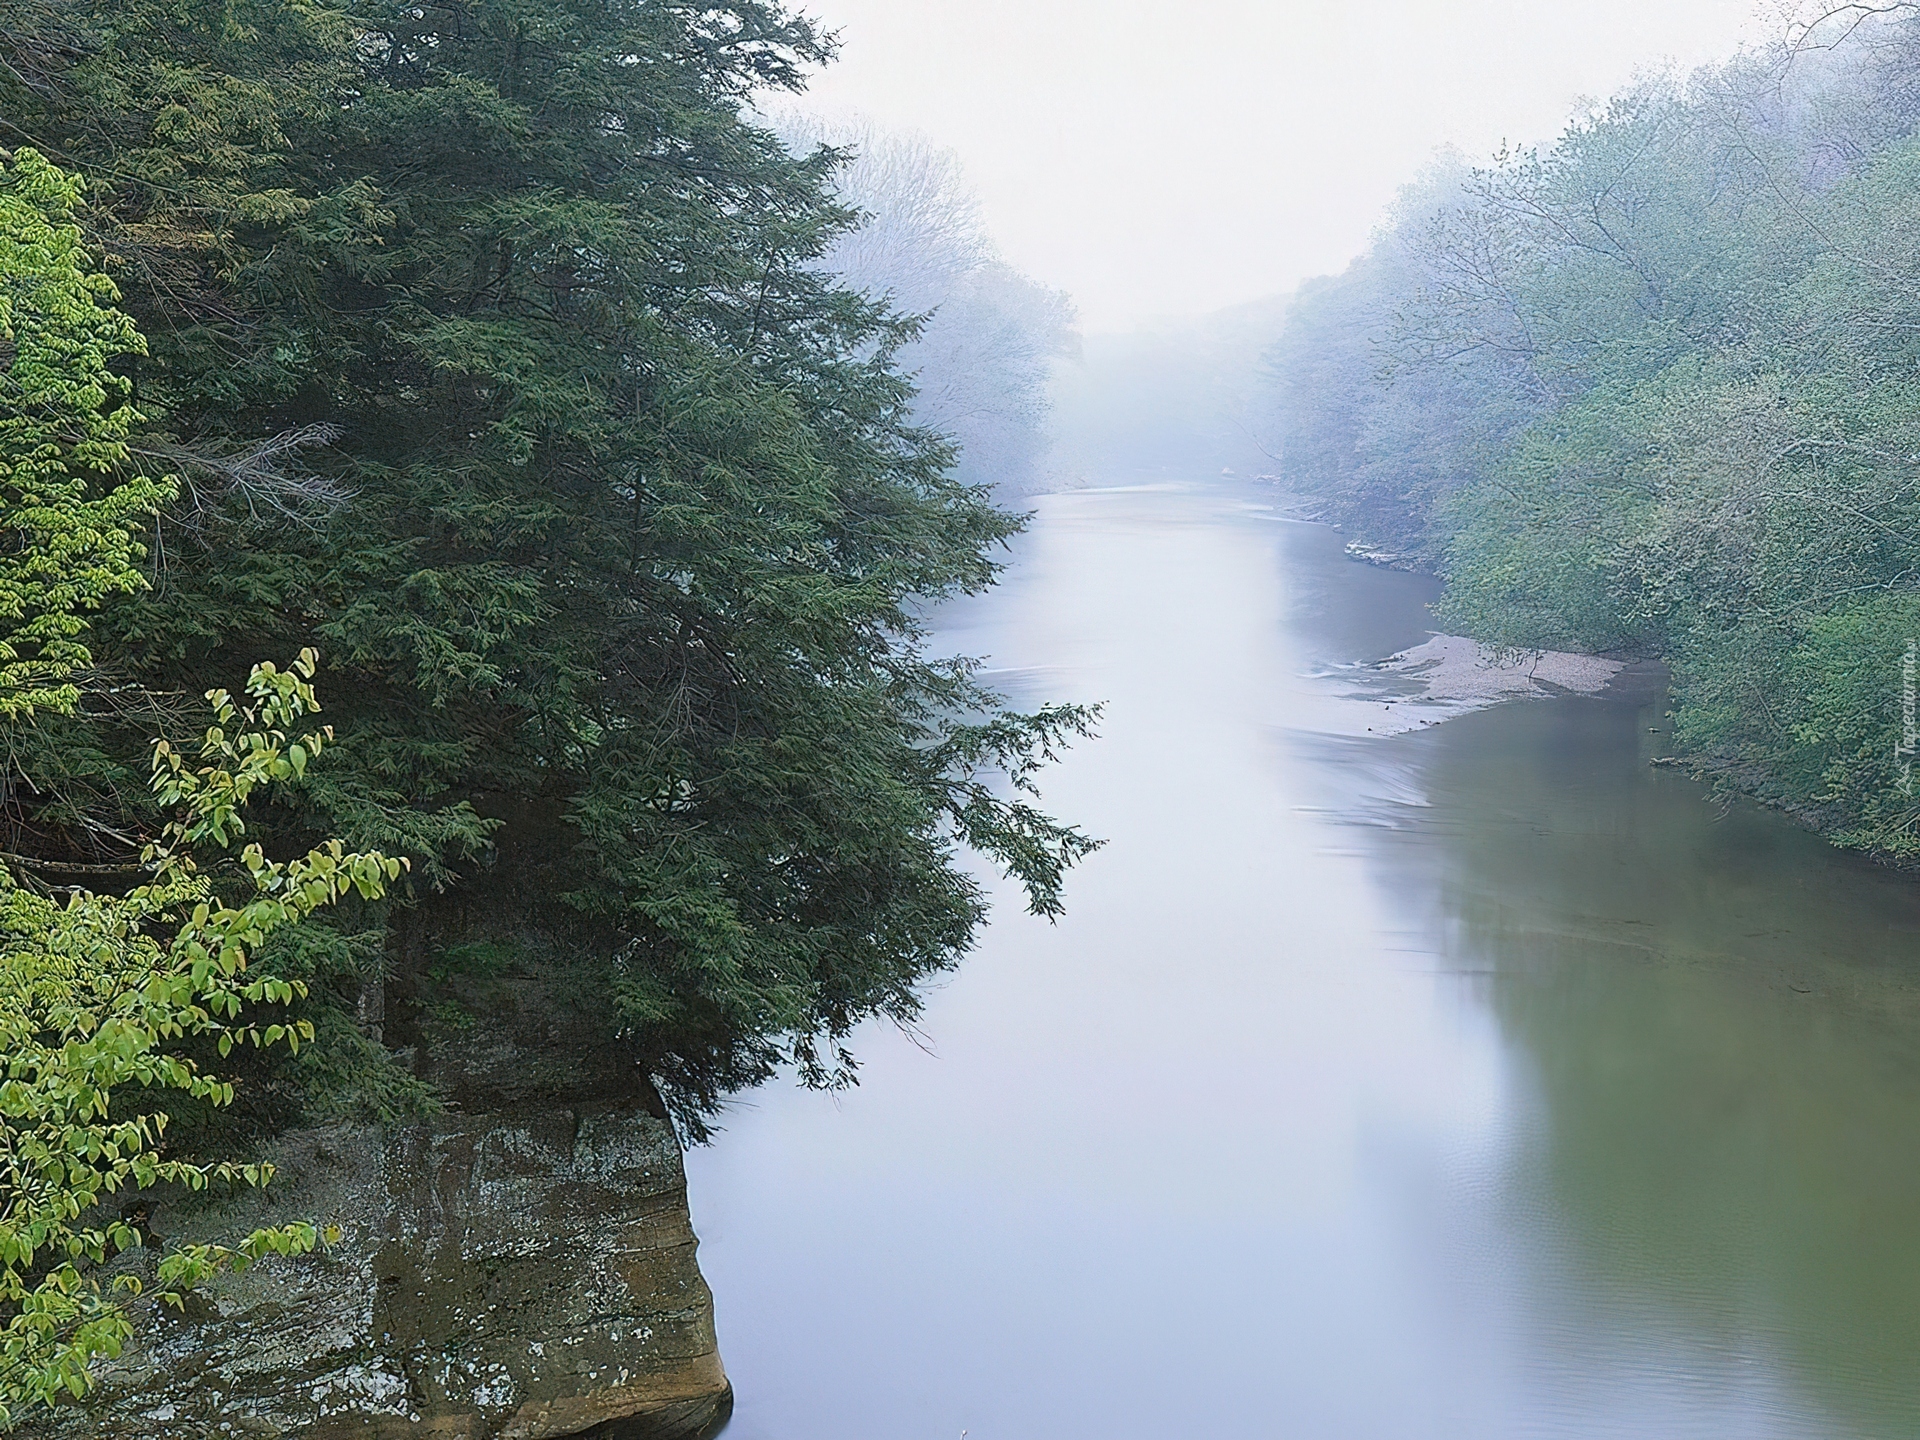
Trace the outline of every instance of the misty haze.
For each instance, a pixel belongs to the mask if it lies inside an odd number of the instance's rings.
[[[1920,3],[1384,1],[1375,7],[1016,0],[0,0],[0,1436],[36,1440],[1168,1440],[1910,1440],[1920,1429]]]

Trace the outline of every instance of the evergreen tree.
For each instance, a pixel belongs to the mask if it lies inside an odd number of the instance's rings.
[[[797,88],[830,45],[779,6],[636,0],[461,0],[427,4],[80,0],[56,13],[6,0],[4,110],[18,131],[92,176],[97,233],[151,349],[134,371],[149,449],[180,468],[190,494],[161,527],[152,593],[107,613],[99,630],[126,682],[150,697],[204,689],[208,675],[316,641],[343,734],[326,767],[266,825],[268,845],[303,848],[325,834],[414,859],[413,888],[329,951],[303,954],[316,994],[362,1016],[354,1083],[380,1094],[378,1040],[430,1057],[436,1026],[474,1008],[478,973],[499,1003],[562,1006],[584,1041],[624,1047],[696,1127],[722,1096],[792,1059],[816,1082],[849,1076],[842,1038],[864,1016],[913,1014],[918,983],[965,952],[984,910],[957,848],[984,851],[1023,881],[1036,911],[1056,910],[1062,871],[1091,844],[1031,804],[1031,771],[1089,717],[1072,707],[1009,715],[961,663],[928,658],[920,618],[929,602],[986,586],[1014,522],[950,476],[950,451],[910,421],[911,389],[891,360],[914,326],[825,280],[813,263],[854,218],[830,198],[828,155],[798,160],[742,114],[755,91]],[[10,820],[85,859],[103,859],[141,814],[130,785],[38,797]],[[132,768],[137,727],[99,706],[61,752],[66,770]],[[91,828],[44,823],[60,807],[97,809]]]

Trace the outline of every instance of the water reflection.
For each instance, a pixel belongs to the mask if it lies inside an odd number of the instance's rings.
[[[1345,561],[1336,534],[1276,521],[1253,492],[1207,484],[1052,497],[1006,588],[944,620],[957,648],[988,656],[1013,689],[1110,703],[1104,737],[1055,773],[1048,799],[1112,841],[1076,879],[1058,928],[1022,918],[1009,894],[978,954],[929,1007],[922,1036],[865,1035],[866,1085],[839,1100],[770,1088],[739,1109],[717,1145],[691,1157],[694,1203],[740,1407],[728,1440],[1062,1437],[1894,1436],[1920,1428],[1920,1394],[1902,1361],[1915,1339],[1916,1011],[1906,977],[1920,915],[1904,883],[1844,860],[1773,816],[1714,810],[1682,779],[1643,764],[1664,725],[1652,677],[1612,698],[1505,707],[1392,739],[1369,735],[1383,705],[1323,676],[1422,639],[1430,582]]]
[[[1912,980],[1920,921],[1912,883],[1848,860],[1773,816],[1739,808],[1721,814],[1689,783],[1644,765],[1663,719],[1658,688],[1643,684],[1638,695],[1485,712],[1421,738],[1428,806],[1381,850],[1397,893],[1430,898],[1440,956],[1484,997],[1526,1065],[1534,1119],[1512,1152],[1508,1195],[1515,1222],[1551,1234],[1560,1283],[1534,1286],[1529,1305],[1542,1355],[1585,1401],[1601,1386],[1643,1390],[1665,1373],[1693,1407],[1744,1394],[1760,1408],[1743,1433],[1911,1435],[1920,1419],[1920,1375],[1911,1358],[1920,1325],[1920,1039]]]

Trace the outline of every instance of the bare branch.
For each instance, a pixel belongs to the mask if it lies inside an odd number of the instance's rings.
[[[324,422],[303,426],[236,450],[154,443],[133,449],[135,454],[178,470],[183,481],[182,508],[171,517],[191,531],[207,526],[216,508],[234,497],[244,502],[252,519],[275,518],[301,525],[316,525],[352,499],[352,489],[334,478],[288,467],[287,462],[302,451],[332,443],[344,434],[342,427]]]
[[[1833,50],[1846,43],[1864,26],[1897,15],[1911,15],[1920,10],[1920,0],[1895,0],[1886,4],[1852,3],[1822,8],[1789,23],[1787,43],[1790,55],[1816,50]],[[1827,27],[1835,27],[1839,33],[1823,38],[1816,38]]]

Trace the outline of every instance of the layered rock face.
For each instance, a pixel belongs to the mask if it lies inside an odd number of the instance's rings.
[[[190,1440],[292,1436],[308,1440],[534,1440],[586,1434],[604,1440],[676,1440],[713,1433],[724,1420],[732,1398],[715,1343],[711,1295],[697,1268],[679,1145],[650,1095],[629,1099],[515,1104],[490,1111],[451,1114],[389,1133],[373,1127],[338,1127],[287,1134],[272,1155],[281,1169],[272,1186],[220,1205],[158,1206],[149,1223],[163,1240],[230,1238],[260,1225],[302,1218],[340,1225],[342,1238],[315,1257],[271,1261],[208,1286],[184,1316],[147,1315],[135,1346],[98,1372],[99,1386],[86,1402],[25,1423],[19,1433],[37,1440]]]

